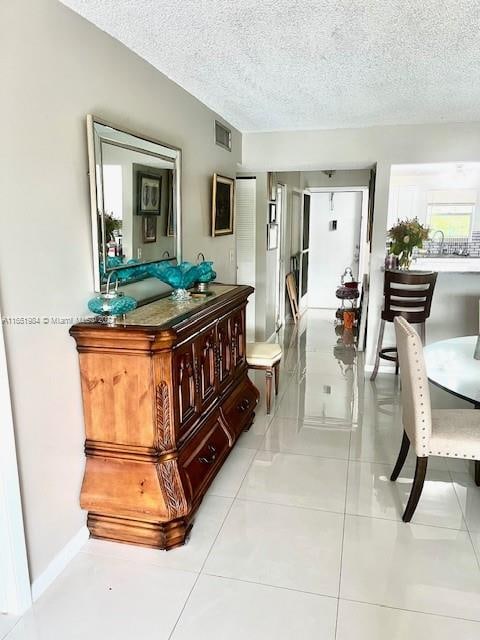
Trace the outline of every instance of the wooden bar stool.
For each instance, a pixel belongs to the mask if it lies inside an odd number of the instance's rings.
[[[279,381],[279,367],[282,355],[282,351],[281,346],[275,343],[258,342],[254,343],[247,343],[246,350],[246,358],[249,369],[265,370],[266,379],[266,396],[267,414],[270,414],[271,407],[272,387],[272,379],[275,375],[275,395],[278,395]]]
[[[370,380],[375,380],[379,367],[380,359],[395,362],[395,373],[398,374],[398,356],[396,347],[382,348],[386,321],[392,323],[396,317],[403,317],[410,323],[420,325],[421,344],[425,344],[426,337],[425,322],[430,315],[431,305],[437,277],[437,272],[421,271],[410,271],[386,270],[384,282],[384,306],[381,316],[381,322],[379,330],[375,364]]]

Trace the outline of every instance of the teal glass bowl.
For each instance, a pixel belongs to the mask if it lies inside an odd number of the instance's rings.
[[[198,266],[188,262],[183,262],[177,265],[167,262],[160,262],[149,265],[148,268],[150,275],[157,278],[170,286],[174,289],[180,289],[185,290],[192,286],[196,282],[199,275],[198,270]]]
[[[208,283],[212,281],[216,278],[216,273],[213,269],[213,261],[204,261],[198,264],[198,273],[197,282],[202,283]]]
[[[89,300],[88,305],[89,310],[98,315],[114,319],[131,311],[137,307],[137,302],[132,296],[126,296],[121,293],[115,292],[104,293]]]
[[[198,282],[209,282],[215,278],[216,274],[212,268],[212,262],[205,261],[195,265],[185,261],[177,265],[167,262],[161,262],[148,265],[148,270],[150,275],[164,282],[176,290],[185,290],[191,287]]]

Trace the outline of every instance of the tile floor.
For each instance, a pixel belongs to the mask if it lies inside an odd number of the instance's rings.
[[[404,524],[400,517],[411,487],[413,457],[395,485],[388,480],[400,444],[401,420],[397,381],[392,375],[380,375],[374,385],[365,379],[351,349],[338,343],[330,313],[310,310],[298,333],[286,342],[280,392],[271,416],[267,416],[262,402],[251,430],[243,435],[201,505],[188,545],[169,553],[92,540],[20,621],[0,616],[0,638],[11,640],[72,640],[104,638],[147,640],[303,639],[328,640],[419,640],[431,636],[439,640],[477,640],[480,636],[480,491],[474,484],[468,463],[437,459],[428,471],[428,481],[413,524]],[[433,389],[434,406],[455,406],[456,399]],[[256,371],[254,378],[263,393],[263,377]]]

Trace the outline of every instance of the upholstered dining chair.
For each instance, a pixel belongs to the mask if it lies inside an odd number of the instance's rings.
[[[410,445],[414,447],[416,458],[416,466],[413,484],[407,505],[403,517],[403,522],[410,522],[420,499],[424,483],[429,457],[436,456],[470,460],[480,460],[480,410],[445,410],[432,410],[428,382],[421,338],[412,326],[402,316],[394,319],[401,380],[401,396],[404,432],[399,455],[391,477],[391,481],[397,480],[405,462]]]

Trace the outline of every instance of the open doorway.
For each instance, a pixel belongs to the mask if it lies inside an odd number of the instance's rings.
[[[336,309],[338,305],[336,290],[341,281],[342,274],[349,268],[355,281],[361,283],[365,269],[365,259],[368,253],[368,241],[366,236],[368,211],[368,187],[351,188],[311,188],[310,201],[310,228],[308,290],[308,308]]]

